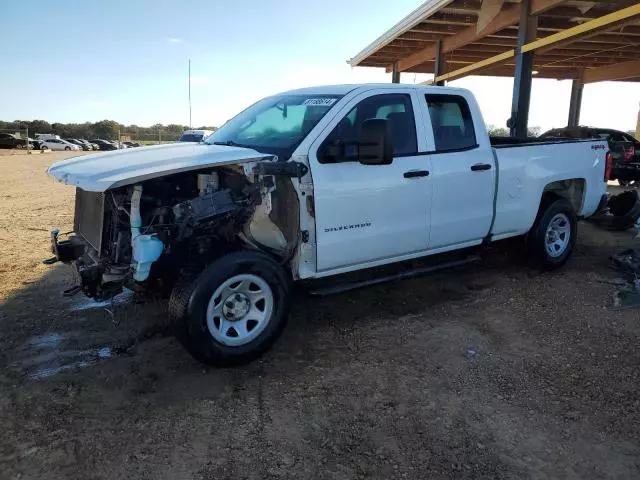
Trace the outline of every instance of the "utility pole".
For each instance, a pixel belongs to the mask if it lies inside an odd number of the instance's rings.
[[[188,92],[189,114],[189,127],[191,130],[192,126],[192,113],[191,92],[191,61],[189,58],[188,63]]]

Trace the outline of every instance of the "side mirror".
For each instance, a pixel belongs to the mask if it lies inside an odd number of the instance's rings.
[[[361,164],[368,165],[387,165],[392,163],[393,155],[393,146],[387,120],[383,119],[370,119],[363,122],[358,138],[358,159]]]

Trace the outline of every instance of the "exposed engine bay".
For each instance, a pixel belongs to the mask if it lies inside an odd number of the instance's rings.
[[[137,290],[156,287],[158,282],[172,282],[184,272],[196,273],[218,257],[235,250],[250,248],[268,252],[287,263],[295,254],[299,238],[299,211],[298,198],[289,175],[266,175],[253,163],[177,173],[99,192],[90,192],[77,188],[74,233],[66,240],[58,241],[58,231],[52,232],[52,246],[55,256],[50,262],[61,261],[73,264],[77,285],[66,293],[81,291],[86,295],[97,300],[107,299],[119,293],[124,286]]]

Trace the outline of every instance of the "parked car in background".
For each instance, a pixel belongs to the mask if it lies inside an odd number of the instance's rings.
[[[35,150],[48,150],[49,148],[45,145],[43,145],[41,141],[37,140],[38,139],[28,138],[30,145],[31,143],[31,148]]]
[[[85,139],[80,139],[83,141],[89,144],[93,149],[94,150],[100,150],[100,146],[97,144]]]
[[[136,142],[127,141],[123,142],[127,147],[131,148],[135,147],[139,147],[140,145],[140,144]]]
[[[89,141],[94,144],[98,145],[99,149],[102,150],[116,150],[119,148],[110,141],[102,139],[93,139]]]
[[[0,148],[26,148],[27,144],[27,140],[20,137],[19,135],[7,133],[0,133]]]
[[[185,130],[182,134],[178,140],[178,142],[194,142],[196,143],[202,141],[212,134],[214,132],[210,130]]]
[[[81,147],[75,144],[66,141],[62,139],[47,139],[45,140],[41,140],[41,144],[52,150],[61,151],[77,151],[81,150]]]
[[[613,159],[613,163],[611,175],[611,180],[617,180],[621,186],[627,186],[640,181],[640,141],[628,133],[611,129],[581,126],[577,127],[569,127],[553,129],[540,135],[544,138],[602,139],[607,140]]]
[[[76,138],[75,140],[76,140],[82,144],[82,145],[87,147],[87,150],[98,150],[99,148],[88,141],[88,140],[80,138]]]
[[[0,148],[12,148],[23,149],[27,148],[28,143],[30,148],[34,150],[46,149],[48,148],[43,146],[39,141],[32,138],[23,138],[18,135],[14,134],[4,133],[0,133]]]
[[[89,145],[85,144],[77,139],[73,138],[65,138],[64,140],[68,142],[76,145],[80,147],[82,150],[87,151],[93,150],[93,148]]]

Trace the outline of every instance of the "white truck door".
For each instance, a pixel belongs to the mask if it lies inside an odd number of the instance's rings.
[[[420,99],[409,89],[392,88],[363,93],[346,104],[310,148],[310,160],[313,174],[318,273],[334,270],[347,271],[356,266],[382,264],[403,256],[425,251],[428,246],[430,224],[429,220],[431,193],[430,158],[425,152],[425,127],[414,105]],[[394,158],[390,165],[364,165],[351,158],[327,158],[323,153],[327,145],[337,142],[353,146],[362,122],[372,118],[386,119],[394,145]]]
[[[431,154],[433,191],[431,215],[431,231],[429,249],[441,249],[463,244],[478,243],[489,233],[493,216],[493,204],[496,185],[496,166],[487,133],[483,131],[476,131],[475,124],[484,127],[481,118],[475,121],[468,102],[464,96],[455,94],[430,94],[422,95],[422,102],[426,102],[428,113],[432,128],[428,131],[433,134],[433,149]],[[474,101],[475,114],[479,116],[479,111]]]

